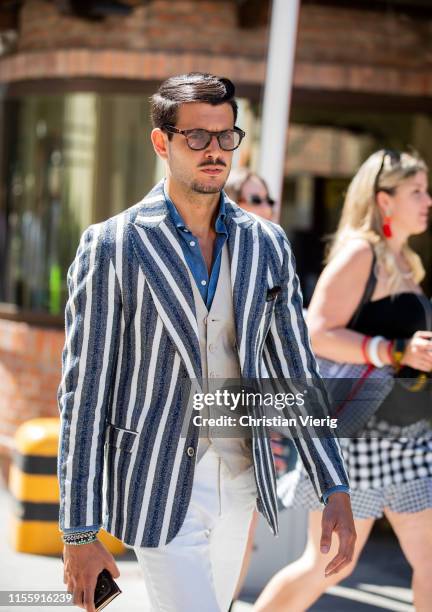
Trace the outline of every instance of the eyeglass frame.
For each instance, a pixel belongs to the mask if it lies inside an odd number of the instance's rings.
[[[375,196],[381,191],[392,194],[393,189],[380,188],[378,185],[380,177],[384,168],[385,162],[386,157],[389,155],[393,165],[400,163],[401,157],[401,152],[391,149],[385,149],[382,158],[381,164],[374,181],[374,194]]]
[[[228,129],[219,131],[210,131],[203,128],[194,128],[186,130],[181,130],[172,126],[168,124],[164,124],[161,129],[169,133],[182,135],[186,138],[186,142],[189,148],[194,151],[201,151],[207,148],[210,144],[214,135],[217,140],[219,148],[224,151],[230,152],[236,150],[240,145],[242,141],[246,134],[242,129],[236,126],[233,128]],[[209,138],[208,142],[203,147],[198,149],[190,147],[188,140],[188,135],[192,132],[198,131],[196,130],[200,130],[205,132],[208,134]],[[239,134],[240,138],[239,143],[232,149],[224,149],[221,145],[219,137],[226,132],[234,132]]]

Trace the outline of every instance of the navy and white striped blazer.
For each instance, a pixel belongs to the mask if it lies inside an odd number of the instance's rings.
[[[103,527],[129,545],[159,547],[171,541],[180,529],[188,507],[193,479],[198,432],[186,410],[183,380],[202,379],[199,340],[193,294],[184,256],[166,207],[162,183],[158,184],[141,202],[105,222],[90,226],[84,233],[68,275],[69,298],[66,308],[66,340],[62,358],[63,374],[58,394],[61,423],[58,468],[60,487],[60,529],[71,532]],[[224,195],[238,351],[242,377],[253,379],[264,377],[311,377],[321,384],[302,314],[302,301],[290,246],[282,229],[241,210]],[[331,487],[348,483],[338,442],[333,438],[321,439],[311,430],[295,441],[318,496]],[[254,427],[253,454],[259,507],[276,534],[277,530],[277,504],[273,460],[268,439]],[[277,299],[266,301],[267,288],[281,286]],[[186,418],[186,435],[182,429]]]

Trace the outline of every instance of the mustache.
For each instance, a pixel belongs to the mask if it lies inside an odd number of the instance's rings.
[[[226,167],[226,163],[221,159],[217,159],[213,161],[209,160],[198,165],[199,168],[211,166],[222,166]]]

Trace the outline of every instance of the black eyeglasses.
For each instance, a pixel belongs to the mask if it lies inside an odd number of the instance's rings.
[[[379,191],[383,191],[388,192],[392,190],[384,189],[379,187],[379,181],[385,165],[385,161],[388,156],[390,159],[391,166],[395,166],[399,164],[401,160],[401,153],[398,151],[390,149],[385,149],[383,153],[382,161],[378,172],[375,178],[374,185],[374,194],[376,195]]]
[[[162,130],[174,134],[179,134],[184,136],[190,149],[197,151],[207,149],[214,135],[217,139],[219,146],[222,150],[229,151],[235,150],[240,144],[245,135],[245,132],[236,126],[232,129],[220,131],[210,131],[200,128],[185,130],[181,130],[169,125],[162,126]]]
[[[268,196],[262,198],[259,196],[254,194],[241,199],[244,201],[250,204],[255,205],[260,205],[264,203],[268,203],[271,207],[275,204],[275,200],[274,200]]]

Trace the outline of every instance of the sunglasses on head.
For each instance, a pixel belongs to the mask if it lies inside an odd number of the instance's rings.
[[[379,191],[389,191],[379,187],[379,181],[385,166],[385,163],[387,156],[390,160],[391,167],[396,166],[400,163],[401,159],[401,153],[398,151],[390,149],[385,149],[383,153],[381,164],[377,174],[375,178],[374,185],[374,192],[375,196]]]
[[[249,204],[256,205],[260,205],[264,203],[266,203],[272,206],[275,204],[275,200],[274,200],[268,196],[261,198],[260,196],[256,195],[251,195],[241,199],[244,201],[248,203]]]

